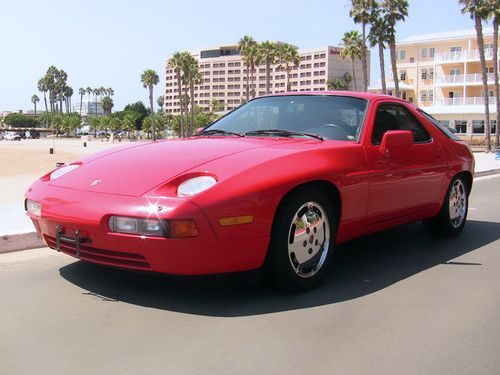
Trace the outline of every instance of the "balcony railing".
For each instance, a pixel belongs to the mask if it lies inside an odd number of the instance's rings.
[[[467,51],[449,51],[441,53],[436,53],[434,57],[436,63],[451,62],[477,61],[479,61],[479,50],[471,50]],[[493,50],[489,48],[485,50],[485,60],[493,60]]]
[[[454,98],[443,98],[435,99],[434,106],[480,106],[485,104],[485,100],[484,97],[458,97]],[[495,97],[489,97],[488,100],[489,104],[491,105],[495,104]]]
[[[482,84],[482,76],[479,72],[475,74],[471,74],[463,75],[465,74],[448,75],[444,76],[436,77],[435,83],[438,85],[447,85]],[[493,84],[494,82],[494,73],[487,73],[487,79],[488,83]]]

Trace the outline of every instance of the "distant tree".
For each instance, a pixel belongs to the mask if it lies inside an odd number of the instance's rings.
[[[264,62],[266,73],[266,94],[271,93],[271,73],[270,68],[271,70],[271,65],[275,64],[277,55],[277,49],[276,44],[269,41],[265,41],[259,45],[258,49],[257,66]]]
[[[21,113],[10,113],[4,117],[3,121],[6,125],[14,127],[37,127],[41,124],[40,123],[37,118],[32,117]]]
[[[123,112],[126,114],[131,113],[129,114],[133,114],[135,118],[136,130],[140,130],[142,127],[144,118],[148,116],[148,111],[145,106],[141,101],[139,101],[131,104],[127,104],[124,108]]]
[[[395,84],[395,95],[400,98],[401,95],[399,88],[399,81],[397,72],[396,55],[396,30],[395,26],[398,21],[404,21],[408,14],[408,0],[383,0],[381,4],[383,15],[387,24],[387,31],[389,35],[389,44],[391,60],[391,64],[394,84]]]
[[[484,41],[482,25],[482,21],[488,17],[489,11],[487,4],[484,0],[459,0],[459,3],[463,5],[462,13],[468,13],[473,20],[474,20],[477,38],[481,68],[484,104],[485,108],[485,124],[484,128],[485,138],[485,152],[491,151],[490,126],[489,100],[488,93],[488,87],[484,46]]]
[[[224,111],[225,107],[224,102],[216,99],[212,99],[210,103],[211,105],[211,111],[214,112],[219,112]]]
[[[79,88],[80,102],[80,113],[79,111],[80,117],[82,112],[83,96],[85,95],[86,91],[84,88]]]
[[[287,43],[285,43],[276,47],[276,52],[277,60],[279,64],[279,68],[284,66],[286,73],[286,91],[291,91],[290,76],[291,71],[293,66],[297,67],[300,63],[300,56],[297,48]]]
[[[496,121],[495,138],[494,145],[497,150],[500,145],[500,91],[499,70],[500,62],[498,54],[498,50],[499,46],[498,39],[500,19],[500,0],[488,0],[488,5],[489,11],[488,17],[492,19],[493,25],[493,51],[495,92],[496,106]]]
[[[360,56],[362,64],[363,80],[363,91],[367,92],[368,82],[367,55],[366,36],[366,27],[371,21],[377,7],[377,2],[374,0],[351,0],[351,4],[350,15],[353,19],[355,23],[360,23],[362,27],[361,50],[361,56]]]
[[[34,114],[36,117],[37,113],[37,102],[39,101],[39,97],[35,94],[36,95],[32,95],[31,100],[31,101],[34,105]]]
[[[391,39],[388,30],[387,20],[383,16],[380,12],[376,12],[374,16],[371,20],[371,28],[368,37],[369,42],[371,47],[378,46],[380,69],[382,90],[383,95],[387,93],[386,84],[385,70],[384,51],[386,46],[390,43]]]
[[[348,85],[347,84],[345,81],[345,80],[337,78],[329,78],[327,82],[327,86],[329,90],[340,91],[348,90],[347,89]]]
[[[94,133],[94,136],[96,136],[97,130],[98,130],[100,125],[100,121],[98,116],[95,115],[88,118],[88,123],[92,132]]]
[[[257,53],[257,43],[250,35],[246,35],[241,38],[238,44],[238,48],[243,61],[246,66],[246,100],[249,100],[250,96],[250,87],[253,86],[253,71],[255,68],[255,64]],[[251,79],[249,78],[251,74]]]
[[[355,60],[360,58],[361,56],[362,43],[361,36],[357,30],[353,30],[345,33],[342,41],[343,48],[340,53],[340,56],[344,59],[350,58],[352,65],[352,74],[354,85],[354,91],[357,91],[357,87],[355,71]]]
[[[183,72],[183,80],[187,85],[189,89],[190,115],[191,119],[190,120],[189,126],[186,127],[186,132],[185,136],[190,136],[194,130],[195,114],[195,86],[202,84],[202,77],[199,71],[198,62],[189,52],[185,52],[183,57],[184,61]],[[185,106],[186,110],[187,115],[187,102]]]
[[[183,107],[182,102],[182,78],[181,76],[184,65],[184,55],[180,52],[175,52],[172,57],[168,61],[167,66],[174,71],[176,75],[177,85],[177,96],[179,101],[180,111],[179,117],[180,125],[180,136],[183,137],[184,135]]]
[[[152,69],[148,69],[143,72],[141,76],[141,82],[143,83],[143,87],[148,89],[149,93],[150,106],[152,126],[152,132],[153,140],[156,141],[156,135],[154,118],[153,95],[153,89],[154,85],[158,84],[159,78],[156,72]]]
[[[76,113],[68,113],[61,116],[60,131],[66,133],[66,136],[70,136],[71,133],[75,132],[77,128],[79,128],[81,124],[80,120],[80,116]]]
[[[160,108],[160,111],[163,111],[164,101],[164,96],[159,96],[157,99],[157,103]]]
[[[104,96],[101,100],[101,105],[103,109],[103,112],[107,115],[111,115],[111,112],[114,105],[112,98],[109,96]]]
[[[48,108],[46,94],[49,90],[49,89],[46,77],[45,76],[38,80],[38,90],[41,92],[43,92],[44,98],[45,110],[47,114],[48,112]]]

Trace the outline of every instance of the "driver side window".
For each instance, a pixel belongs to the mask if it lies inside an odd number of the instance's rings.
[[[385,132],[392,130],[408,130],[412,131],[415,143],[425,143],[431,141],[431,136],[427,131],[411,113],[405,108],[399,105],[393,104],[388,105],[380,105],[377,109],[372,135],[372,143],[375,145],[379,145]]]

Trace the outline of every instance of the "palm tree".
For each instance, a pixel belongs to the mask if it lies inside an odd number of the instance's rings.
[[[491,151],[490,128],[490,122],[488,90],[486,67],[484,48],[484,41],[482,29],[482,21],[486,19],[488,15],[488,9],[484,0],[459,0],[459,3],[463,5],[462,13],[469,13],[472,20],[474,20],[477,38],[479,53],[481,68],[484,101],[485,105],[485,141],[486,145],[485,150],[487,152]]]
[[[110,87],[106,89],[105,90],[105,94],[111,97],[112,96],[114,95],[114,90]]]
[[[259,45],[258,51],[258,55],[257,66],[261,63],[265,63],[266,77],[266,94],[271,93],[270,86],[271,88],[271,65],[276,63],[276,55],[277,49],[276,44],[269,41],[265,41]]]
[[[164,101],[164,96],[159,96],[157,99],[157,103],[160,108],[160,111],[163,111]]]
[[[389,36],[389,44],[391,60],[392,73],[395,86],[395,96],[400,97],[399,83],[397,71],[396,58],[396,31],[395,26],[398,21],[403,21],[408,14],[408,0],[383,0],[382,4],[382,8],[387,25],[387,29]]]
[[[184,137],[183,108],[182,101],[182,89],[181,74],[183,67],[184,62],[183,60],[183,56],[181,52],[176,52],[168,61],[167,66],[175,71],[176,75],[178,91],[178,96],[180,108],[180,133],[181,137]]]
[[[200,85],[202,81],[202,77],[199,71],[198,63],[196,59],[188,52],[184,52],[183,55],[184,63],[183,72],[183,79],[185,83],[189,88],[189,94],[191,107],[190,110],[191,120],[189,126],[187,130],[187,135],[191,135],[194,129],[195,107],[195,102],[194,93],[195,85]]]
[[[46,94],[48,91],[49,90],[46,77],[43,77],[39,79],[38,84],[38,90],[41,92],[43,92],[44,98],[45,110],[47,114],[48,112],[48,108]]]
[[[92,89],[92,94],[94,95],[95,111],[95,116],[99,115],[98,114],[98,103],[97,98],[99,94],[99,88],[96,88]]]
[[[85,88],[79,88],[80,102],[80,116],[81,116],[83,100],[83,96],[84,96],[86,92]]]
[[[255,65],[254,58],[252,64],[252,58],[247,53],[252,52],[256,49],[251,49],[257,45],[257,44],[253,38],[246,34],[243,38],[241,38],[238,44],[238,48],[243,61],[246,66],[246,99],[249,100],[250,94],[249,76],[253,65]]]
[[[292,69],[292,66],[298,66],[300,63],[300,56],[296,47],[286,43],[277,47],[277,57],[279,64],[279,68],[281,68],[283,63],[285,66],[286,74],[287,78],[286,83],[286,91],[291,91],[290,78],[290,73]]]
[[[35,116],[37,115],[37,111],[36,104],[39,100],[39,97],[35,94],[31,97],[31,101],[34,105],[34,112]]]
[[[353,30],[345,33],[342,41],[343,48],[340,53],[340,56],[344,59],[348,58],[351,59],[352,67],[352,73],[354,85],[354,91],[357,91],[357,85],[355,71],[355,60],[361,57],[362,43],[361,36],[357,30]]]
[[[50,66],[47,71],[45,76],[44,79],[46,83],[49,94],[49,98],[51,113],[53,115],[55,111],[55,107],[54,105],[56,98],[56,75],[57,77],[59,71],[58,70],[55,66]]]
[[[110,115],[111,115],[111,112],[114,105],[112,98],[109,96],[104,96],[101,100],[101,105],[105,114]]]
[[[74,92],[71,86],[65,86],[63,89],[63,93],[64,97],[66,100],[66,111],[67,113],[72,112],[71,109],[71,98]]]
[[[259,46],[257,44],[246,47],[243,53],[242,59],[249,68],[250,72],[250,94],[252,98],[255,98],[255,93],[254,76],[255,68],[259,59]],[[248,87],[248,81],[247,79],[247,89]],[[248,67],[247,70],[248,73]]]
[[[351,16],[355,23],[361,23],[362,27],[362,34],[361,57],[363,76],[363,91],[367,92],[368,82],[367,55],[366,38],[367,40],[366,31],[366,27],[370,22],[373,17],[374,12],[378,5],[375,0],[351,0],[350,18]]]
[[[497,150],[500,145],[500,92],[499,73],[498,71],[500,62],[498,58],[498,36],[500,20],[500,0],[489,0],[489,15],[493,20],[493,47],[494,51],[493,55],[494,67],[495,94],[496,104],[496,124],[494,145]]]
[[[153,94],[153,86],[159,83],[159,78],[156,72],[151,69],[147,69],[149,70],[145,70],[141,76],[141,82],[143,83],[143,87],[149,89],[149,94],[150,106],[152,122],[152,130],[153,140],[156,141],[156,135],[154,119]]]
[[[382,93],[385,94],[387,93],[385,71],[384,50],[387,45],[390,41],[390,36],[387,31],[388,29],[387,24],[385,18],[381,17],[379,13],[379,15],[371,20],[371,26],[368,38],[371,47],[378,45],[381,79],[382,89]]]

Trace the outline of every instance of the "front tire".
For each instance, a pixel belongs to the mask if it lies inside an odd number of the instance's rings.
[[[328,197],[323,191],[314,189],[300,189],[290,194],[278,208],[271,236],[268,264],[272,279],[278,287],[293,291],[302,291],[309,290],[318,285],[328,267],[329,261],[334,248],[337,225],[332,203]]]
[[[430,233],[437,236],[446,237],[454,237],[459,235],[465,226],[468,210],[468,200],[469,192],[467,187],[468,185],[463,176],[455,176],[451,182],[438,216],[423,221],[424,228]]]

